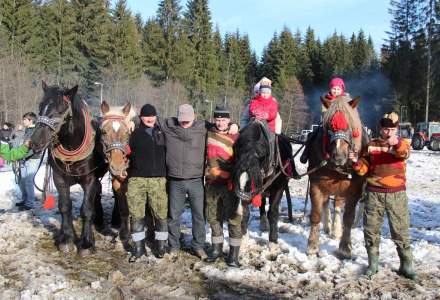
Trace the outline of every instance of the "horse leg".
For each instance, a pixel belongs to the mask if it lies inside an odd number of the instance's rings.
[[[100,181],[96,179],[96,190],[95,194],[93,198],[94,210],[94,217],[93,222],[94,220],[95,229],[99,232],[103,232],[105,228],[104,221],[104,213],[101,200],[102,196],[102,185]]]
[[[279,206],[284,190],[284,177],[282,181],[281,179],[277,185],[273,188],[270,194],[269,205],[268,217],[270,226],[269,235],[269,242],[276,243],[278,242],[278,230],[279,210]]]
[[[345,211],[343,217],[343,230],[342,237],[339,244],[339,249],[338,254],[341,259],[350,259],[352,256],[351,249],[352,251],[351,238],[351,229],[354,222],[355,215],[356,211],[356,205],[358,200],[355,196],[355,198],[347,198],[345,205]]]
[[[269,229],[269,223],[268,218],[266,212],[266,197],[262,197],[262,203],[260,207],[259,206],[260,216],[260,231],[265,232],[267,232]]]
[[[119,191],[116,189],[119,189],[119,187],[115,187],[115,180],[112,180],[112,190],[114,198],[114,204],[112,212],[111,222],[111,226],[114,228],[119,228],[121,225],[120,208],[119,201],[120,203],[120,198]]]
[[[310,218],[311,227],[308,242],[307,255],[314,255],[318,253],[319,249],[319,228],[323,206],[328,205],[328,194],[324,194],[319,187],[318,183],[310,182],[310,195],[312,207]]]
[[[129,209],[127,199],[126,197],[127,185],[128,184],[126,180],[122,181],[124,182],[120,182],[120,188],[118,193],[118,197],[117,201],[119,205],[120,224],[119,235],[121,242],[126,246],[128,245],[129,235]]]
[[[330,199],[323,204],[323,208],[322,213],[323,211],[322,221],[323,225],[323,229],[326,234],[330,234],[331,232],[331,218]]]
[[[250,210],[249,205],[244,205],[240,204],[242,208],[241,210],[242,212],[242,218],[241,225],[242,235],[246,235],[248,230],[248,225],[250,217]]]
[[[94,236],[92,228],[92,222],[95,216],[94,205],[94,200],[96,195],[97,183],[97,179],[93,176],[88,176],[91,178],[86,178],[85,181],[81,185],[84,191],[84,195],[83,202],[81,208],[81,215],[83,223],[79,246],[80,246],[79,255],[82,257],[88,256],[94,249],[95,243]]]
[[[72,203],[70,199],[70,191],[69,186],[67,186],[57,174],[54,174],[54,183],[57,189],[59,198],[58,205],[61,216],[61,228],[60,233],[56,241],[59,250],[66,254],[71,252],[75,249],[74,242],[76,237],[73,225],[72,208]]]
[[[345,200],[343,197],[337,196],[335,197],[334,208],[334,216],[332,228],[332,232],[331,236],[336,239],[340,239],[342,235],[342,221],[341,223],[342,215],[342,209],[344,205]]]

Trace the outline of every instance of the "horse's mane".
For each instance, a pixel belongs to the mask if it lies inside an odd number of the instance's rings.
[[[49,86],[45,92],[44,94],[43,101],[40,103],[39,108],[40,110],[50,102],[56,101],[58,105],[59,103],[63,102],[62,95],[69,89],[58,87],[60,86],[53,85],[55,86]],[[86,102],[82,100],[80,95],[76,93],[75,97],[76,99],[71,99],[72,109],[75,112],[81,112],[83,108],[87,108],[88,107]]]
[[[126,106],[110,106],[108,112],[104,114],[104,118],[107,115],[125,116],[123,109]],[[132,120],[137,115],[136,112],[135,108],[132,106],[131,106],[129,114],[125,118],[125,120]]]
[[[330,106],[327,110],[323,117],[323,124],[326,129],[332,120],[332,118],[337,111],[343,112],[347,119],[349,127],[353,129],[359,127],[359,122],[360,118],[358,112],[356,108],[352,108],[348,101],[352,100],[349,96],[344,95],[338,97],[332,101]]]

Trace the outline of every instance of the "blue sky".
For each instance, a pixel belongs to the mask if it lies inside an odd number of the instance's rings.
[[[353,32],[357,32],[362,28],[366,34],[372,36],[377,51],[386,37],[385,31],[389,30],[390,18],[388,12],[389,0],[265,0],[210,0],[209,4],[214,26],[218,25],[222,33],[229,32],[235,32],[237,28],[243,33],[248,33],[252,48],[256,50],[257,56],[261,55],[263,49],[272,37],[275,31],[280,32],[285,25],[295,32],[298,28],[304,34],[309,25],[315,30],[315,34],[322,40],[335,32],[342,33],[349,38]],[[144,20],[155,15],[159,0],[128,0],[128,7],[135,13],[141,13]],[[186,0],[181,0],[181,6],[186,7]]]

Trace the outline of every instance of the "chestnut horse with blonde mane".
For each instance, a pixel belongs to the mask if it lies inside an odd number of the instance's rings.
[[[319,250],[319,227],[323,208],[328,207],[329,196],[335,195],[335,217],[333,231],[333,236],[337,238],[341,237],[339,248],[339,255],[342,259],[351,257],[351,229],[354,221],[357,202],[362,196],[365,179],[353,173],[348,156],[350,150],[359,150],[368,143],[369,138],[363,129],[359,114],[356,108],[360,101],[359,97],[353,100],[344,95],[332,101],[321,97],[321,102],[327,110],[324,115],[322,128],[318,133],[311,146],[308,170],[317,170],[309,174],[312,209],[310,218],[311,224],[307,253],[311,255],[317,254]],[[343,230],[339,229],[341,224],[340,217],[345,203],[345,211],[343,217]],[[324,230],[329,231],[328,224]]]
[[[128,224],[129,210],[126,197],[127,183],[125,179],[127,173],[129,148],[128,143],[130,135],[133,129],[132,120],[136,115],[130,103],[120,107],[111,107],[104,101],[101,105],[101,110],[103,117],[100,126],[102,135],[101,140],[106,158],[109,164],[109,169],[112,176],[112,186],[115,198],[115,207],[113,211],[112,221],[112,225],[120,225],[119,235],[124,247],[127,247],[129,237]],[[116,214],[119,210],[119,216]]]

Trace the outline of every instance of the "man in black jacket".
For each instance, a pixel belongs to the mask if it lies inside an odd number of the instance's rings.
[[[159,124],[155,107],[149,104],[145,104],[142,108],[140,114],[141,123],[133,132],[130,138],[129,144],[131,149],[130,160],[130,165],[128,171],[128,177],[127,198],[131,219],[131,227],[132,239],[135,245],[131,262],[146,254],[145,243],[145,209],[149,210],[150,214],[153,219],[151,223],[155,225],[156,256],[162,258],[165,253],[165,247],[168,236],[167,220],[168,202],[166,190],[165,135]]]

